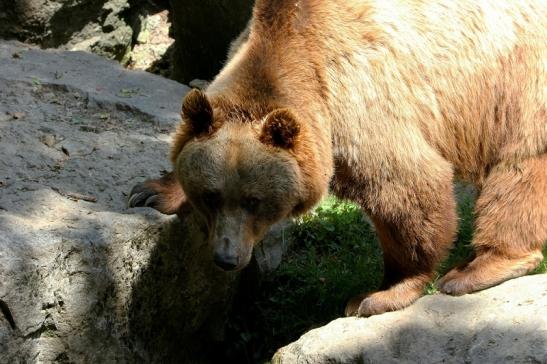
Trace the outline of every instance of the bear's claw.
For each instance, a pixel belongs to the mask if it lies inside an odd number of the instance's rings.
[[[128,207],[149,207],[154,208],[157,204],[158,200],[158,196],[157,192],[146,185],[146,183],[139,183],[133,187],[130,193],[128,201]]]

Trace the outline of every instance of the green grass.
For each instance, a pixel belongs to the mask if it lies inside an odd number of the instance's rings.
[[[547,244],[544,245],[543,254],[544,258],[542,262],[540,264],[532,273],[533,274],[542,274],[547,273]]]
[[[227,356],[239,362],[255,363],[270,357],[276,349],[299,337],[302,333],[314,327],[320,326],[342,315],[348,298],[361,292],[368,287],[377,287],[382,277],[382,263],[381,252],[372,228],[356,205],[329,198],[313,212],[300,219],[290,233],[294,242],[280,267],[270,275],[255,283],[250,297],[246,297],[241,301],[254,303],[249,307],[239,308],[229,323],[228,338],[239,332],[239,339],[229,345]]]
[[[426,286],[425,293],[428,294],[432,294],[438,292],[435,285],[438,279],[448,272],[451,268],[459,263],[467,260],[471,255],[473,251],[471,244],[474,230],[474,198],[468,194],[464,194],[459,197],[458,206],[458,214],[459,218],[457,238],[451,250],[449,255],[440,265],[437,271],[437,275],[433,281]]]
[[[313,212],[300,219],[291,232],[293,244],[280,267],[270,275],[254,282],[243,282],[247,295],[236,302],[236,309],[229,321],[225,353],[227,358],[244,363],[256,363],[268,360],[276,349],[296,339],[305,332],[341,316],[348,299],[357,294],[377,288],[383,276],[382,255],[373,229],[357,205],[330,197]],[[465,195],[459,199],[458,212],[460,219],[457,240],[449,256],[439,267],[437,279],[457,263],[466,260],[473,253],[470,244],[473,236],[474,214],[474,202],[472,197]],[[547,263],[545,259],[535,273],[547,273]],[[436,293],[433,281],[426,289],[427,294]]]

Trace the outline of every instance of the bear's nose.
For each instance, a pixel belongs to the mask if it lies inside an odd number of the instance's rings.
[[[234,255],[231,255],[215,253],[214,256],[214,260],[215,264],[221,268],[226,271],[231,271],[235,269],[238,265],[239,261],[238,257]]]

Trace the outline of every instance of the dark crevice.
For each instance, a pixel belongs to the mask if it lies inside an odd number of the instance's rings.
[[[23,338],[28,339],[35,339],[39,338],[43,335],[42,334],[50,332],[57,331],[57,328],[55,324],[51,319],[51,316],[48,314],[45,319],[40,326],[40,327],[24,336],[23,337]]]
[[[183,83],[188,83],[194,79],[211,80],[221,69],[225,61],[231,41],[235,38],[244,30],[251,16],[253,0],[239,0],[236,6],[232,0],[179,1],[171,0],[173,16],[172,30],[176,40],[173,56],[173,79]]]
[[[5,318],[8,322],[13,330],[17,330],[17,327],[9,307],[5,301],[1,300],[0,301],[0,310]]]

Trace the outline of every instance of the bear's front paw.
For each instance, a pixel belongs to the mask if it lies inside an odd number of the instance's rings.
[[[358,316],[359,306],[360,308],[361,303],[367,296],[367,294],[361,294],[351,299],[346,306],[345,311],[345,316],[349,317],[352,316]]]
[[[182,213],[189,205],[183,190],[180,184],[176,179],[173,172],[170,172],[158,179],[151,179],[136,185],[131,190],[128,202],[128,207],[150,207],[164,214],[170,215],[177,213]]]
[[[372,294],[362,294],[355,297],[350,300],[347,305],[345,311],[346,316],[368,317],[374,315],[381,314],[396,309],[393,304],[393,302],[388,302],[389,298],[385,296],[384,291],[380,291]]]
[[[457,296],[469,293],[473,291],[473,287],[469,283],[466,278],[466,274],[465,274],[455,269],[448,273],[442,278],[438,281],[436,285],[439,291],[443,293]]]
[[[129,207],[149,207],[156,208],[158,204],[159,191],[153,188],[146,183],[148,182],[142,182],[144,183],[139,183],[133,187],[129,195],[128,204]]]

